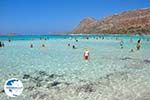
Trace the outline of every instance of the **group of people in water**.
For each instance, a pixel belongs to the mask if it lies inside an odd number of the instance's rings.
[[[84,56],[83,54],[85,60],[88,60],[89,58],[89,50],[87,48],[84,52]],[[75,49],[76,49],[75,45],[72,45],[72,48]],[[71,46],[69,43],[68,46]]]
[[[4,47],[5,46],[4,42],[1,42],[0,40],[0,48]],[[11,42],[10,38],[8,41],[9,42]]]
[[[84,52],[84,59],[87,60],[89,59],[89,50],[87,48]],[[136,49],[139,50],[140,50],[141,46],[141,39],[139,39],[137,40]],[[120,42],[120,48],[123,49],[124,41],[122,39]],[[131,49],[131,53],[132,52],[135,50]],[[104,37],[101,38],[104,39]],[[132,39],[131,40],[132,42]]]
[[[85,49],[83,56],[86,61],[89,59],[89,50],[87,49]],[[141,45],[141,41],[140,38],[137,42],[136,48],[138,49],[136,50],[140,50]],[[124,47],[124,41],[122,39],[120,42],[120,48],[123,49]],[[74,45],[72,45],[73,50],[74,49],[76,49],[78,48]],[[30,44],[30,48],[33,48],[33,44]],[[71,45],[69,42],[68,46],[70,47]],[[42,43],[42,47],[45,47],[44,43],[43,45]],[[79,40],[75,39],[76,42],[79,42],[77,41]],[[89,37],[86,37],[86,39],[89,39]],[[131,49],[131,52],[133,52],[133,49]],[[105,37],[102,37],[102,41],[104,38]],[[97,38],[96,37],[96,39],[97,39]]]
[[[72,45],[72,47],[73,49],[77,49],[78,48],[74,45]],[[68,44],[69,48],[71,45],[69,44]]]
[[[88,60],[89,58],[89,50],[87,49],[85,49],[84,54],[85,55],[83,55],[85,60]],[[137,50],[140,50],[141,46],[141,40],[140,38],[137,42],[136,47]],[[123,49],[124,47],[124,42],[122,39],[120,42],[120,48]],[[4,43],[0,41],[0,48],[3,47],[4,47]],[[74,49],[76,49],[78,48],[74,45],[72,45],[73,50]],[[33,48],[34,47],[33,44],[30,44],[30,48]],[[45,44],[42,44],[41,47],[45,47]],[[71,45],[72,44],[68,44],[69,48]],[[77,41],[79,40],[75,39],[76,42],[79,42]],[[86,39],[89,39],[89,37],[86,37]],[[102,38],[103,41],[104,37],[103,37],[99,37]],[[11,42],[11,40],[8,40],[8,42]],[[131,49],[131,52],[133,52],[133,49]],[[40,39],[41,41],[41,38]],[[96,37],[96,39],[97,39],[97,38]],[[132,40],[130,42],[133,40],[129,39]]]
[[[77,46],[73,45],[72,46],[73,49],[77,49]],[[68,46],[70,47],[71,45],[69,42]],[[79,42],[77,41],[79,40],[75,39],[76,42]]]
[[[137,42],[136,47],[137,50],[140,50],[141,46],[141,40],[140,38]],[[120,48],[123,49],[123,48],[124,43],[122,39],[120,42]],[[131,52],[133,52],[133,49],[131,49]],[[131,38],[130,43],[132,40]]]
[[[83,55],[85,60],[87,61],[89,58],[89,50],[87,49],[85,49],[84,54],[85,55]],[[74,45],[72,45],[73,50],[74,49],[76,49],[78,48]],[[70,47],[71,45],[69,42],[68,46]],[[79,42],[77,41],[79,40],[75,39],[76,42]],[[88,37],[85,39],[90,39]]]
[[[33,48],[33,44],[30,44],[30,48]],[[42,47],[45,47],[44,43],[43,45],[42,43]]]

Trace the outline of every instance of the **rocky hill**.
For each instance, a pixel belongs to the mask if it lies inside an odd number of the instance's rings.
[[[103,19],[99,20],[93,19],[95,18],[88,17],[82,20],[78,26],[74,29],[72,33],[112,33],[116,34],[119,33],[138,34],[150,34],[150,8],[145,8],[147,9],[142,9],[131,11],[124,12],[119,14],[117,14],[103,18]]]

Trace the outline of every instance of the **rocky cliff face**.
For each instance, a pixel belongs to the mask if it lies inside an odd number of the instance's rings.
[[[76,27],[73,31],[73,33],[115,33],[113,34],[121,33],[142,34],[150,34],[150,8],[146,8],[148,9],[143,9],[131,11],[129,11],[114,15],[106,17],[100,20],[96,20],[93,18],[88,17],[81,21],[77,28]]]

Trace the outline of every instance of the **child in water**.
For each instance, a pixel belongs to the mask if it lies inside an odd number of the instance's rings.
[[[84,59],[87,60],[89,59],[89,51],[86,49],[84,53]]]

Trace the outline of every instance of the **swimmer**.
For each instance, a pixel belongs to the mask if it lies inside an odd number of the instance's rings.
[[[131,48],[130,52],[134,52],[133,48],[132,50]]]
[[[89,59],[89,51],[86,49],[84,53],[84,59],[87,60]]]
[[[11,42],[10,38],[8,41],[9,42]]]
[[[76,49],[75,45],[73,45],[72,48],[75,49]]]
[[[104,37],[104,35],[102,38],[103,41]]]
[[[141,46],[140,43],[141,42],[140,38],[137,42],[137,46],[136,44],[137,50],[139,50]]]
[[[70,44],[67,45],[70,46]]]
[[[77,38],[76,41],[77,42],[78,42]]]
[[[31,43],[30,48],[33,48],[33,44],[32,45]]]
[[[123,40],[121,40],[120,45],[121,49],[123,49],[123,44],[124,44]]]
[[[0,47],[2,47],[2,44],[0,40]]]
[[[3,42],[2,45],[3,48],[5,46]]]
[[[150,41],[150,38],[148,38],[147,41]]]
[[[43,45],[42,43],[42,47],[45,47],[44,43]]]

